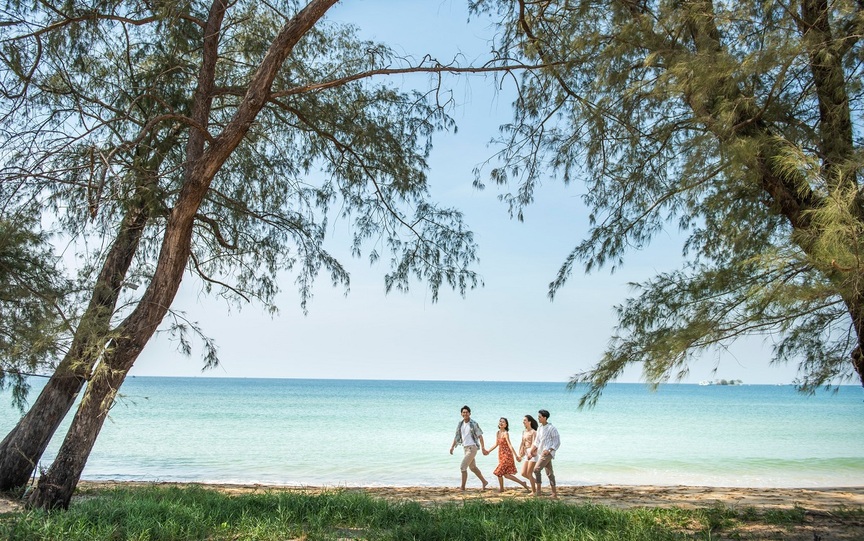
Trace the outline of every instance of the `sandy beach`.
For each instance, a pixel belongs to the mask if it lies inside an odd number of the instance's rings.
[[[760,526],[747,531],[750,539],[831,540],[864,540],[864,520],[859,515],[851,518],[842,511],[864,510],[864,487],[814,488],[740,488],[736,487],[587,485],[559,487],[559,500],[564,503],[577,504],[600,504],[621,509],[653,507],[707,508],[722,506],[738,509],[754,508],[760,511],[800,508],[805,511],[805,524],[787,528]],[[506,499],[522,499],[532,497],[521,488],[506,488],[504,492],[490,486],[481,491],[478,487],[470,487],[465,492],[449,487],[399,487],[293,486],[217,484],[201,485],[230,494],[241,494],[274,491],[294,491],[314,494],[334,490],[361,491],[376,497],[394,501],[412,500],[424,505],[434,505],[479,500],[494,502]],[[80,489],[100,489],[119,485],[150,485],[154,483],[132,482],[92,482],[84,481],[79,484]],[[0,495],[0,514],[21,509],[20,502]],[[164,486],[179,485],[175,483],[156,483]]]
[[[587,485],[559,487],[559,501],[572,504],[593,503],[623,509],[638,507],[666,507],[701,508],[722,505],[735,508],[755,507],[761,509],[790,509],[798,507],[817,512],[828,512],[839,509],[864,509],[864,487],[803,489],[787,488],[742,488],[728,487]],[[531,498],[530,494],[517,487],[506,487],[503,493],[490,486],[482,491],[477,487],[469,487],[464,493],[457,488],[443,487],[305,487],[262,485],[207,484],[203,486],[229,493],[237,494],[283,490],[313,493],[336,490],[362,491],[373,496],[395,501],[410,500],[429,505],[480,499],[491,502],[517,498]],[[80,488],[110,487],[116,483],[92,482],[81,482]],[[144,485],[148,483],[124,483]]]

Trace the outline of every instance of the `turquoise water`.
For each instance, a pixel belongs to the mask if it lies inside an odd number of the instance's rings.
[[[791,386],[726,386],[666,385],[655,393],[638,384],[612,384],[594,410],[578,411],[579,392],[568,392],[561,383],[325,380],[136,377],[128,380],[100,435],[82,478],[95,480],[185,481],[343,486],[451,486],[458,482],[461,447],[452,456],[448,453],[463,404],[469,404],[489,443],[493,441],[499,416],[510,418],[512,441],[518,446],[523,415],[544,408],[551,412],[550,422],[560,430],[562,445],[554,463],[559,484],[635,484],[790,487],[864,486],[864,389],[844,385],[838,393],[799,394]],[[0,404],[0,430],[4,436],[19,418],[5,393]],[[496,453],[478,457],[478,464],[491,480],[497,462]],[[42,461],[48,465],[60,443],[56,437]]]

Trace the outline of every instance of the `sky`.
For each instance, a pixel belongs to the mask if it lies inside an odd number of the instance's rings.
[[[624,302],[631,290],[628,285],[681,266],[681,240],[674,230],[657,238],[645,251],[628,254],[622,267],[612,275],[606,267],[585,276],[578,267],[553,302],[547,298],[547,287],[568,254],[588,231],[587,209],[581,203],[585,187],[577,182],[566,187],[554,179],[545,180],[534,204],[526,209],[524,223],[511,219],[495,185],[479,191],[472,187],[473,169],[494,155],[489,143],[500,125],[512,118],[508,86],[497,92],[493,77],[447,78],[459,107],[452,113],[459,127],[457,134],[437,134],[428,172],[433,200],[462,210],[478,244],[480,261],[477,268],[485,285],[462,296],[443,289],[436,304],[424,284],[415,282],[410,292],[385,294],[383,277],[388,268],[350,257],[347,223],[333,223],[327,245],[351,273],[350,293],[331,286],[326,276],[317,283],[306,316],[301,311],[291,275],[285,275],[277,302],[281,312],[272,318],[257,304],[239,310],[201,292],[201,284],[187,274],[174,306],[216,340],[221,366],[202,373],[200,356],[184,357],[163,334],[153,338],[134,366],[131,375],[164,376],[314,378],[565,382],[575,373],[590,369],[601,357],[615,326],[614,307]],[[445,62],[460,54],[464,64],[488,51],[493,30],[483,18],[467,24],[468,14],[463,0],[345,0],[333,8],[327,17],[359,26],[363,37],[379,40],[420,59],[427,52]],[[686,382],[716,379],[739,379],[747,383],[790,383],[795,377],[794,366],[769,366],[770,347],[755,339],[737,345],[722,354],[709,353],[692,365]],[[619,381],[641,382],[639,367],[631,367]],[[429,84],[425,78],[400,79],[406,84]]]

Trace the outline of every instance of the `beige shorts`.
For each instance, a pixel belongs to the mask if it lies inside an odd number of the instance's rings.
[[[467,469],[476,470],[475,458],[479,448],[477,445],[469,445],[464,447],[464,457],[460,465],[460,471],[465,472],[469,470]]]

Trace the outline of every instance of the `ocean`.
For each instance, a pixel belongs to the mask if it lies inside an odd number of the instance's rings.
[[[654,393],[642,384],[611,384],[595,409],[578,410],[579,391],[568,391],[563,383],[192,378],[135,377],[128,379],[99,437],[82,477],[88,480],[182,481],[307,486],[457,486],[462,449],[449,454],[462,405],[469,404],[489,446],[493,445],[499,417],[509,418],[513,445],[520,442],[523,416],[546,408],[563,441],[554,462],[559,485],[630,484],[778,487],[864,486],[864,388],[844,385],[837,391],[804,396],[790,386],[667,384]],[[5,436],[21,414],[11,406],[8,391],[4,391],[0,408],[0,432]],[[495,485],[496,452],[476,460],[489,481]],[[70,422],[67,418],[43,458],[42,467],[48,467]],[[468,487],[480,487],[472,474]],[[34,380],[34,393],[42,385]]]

